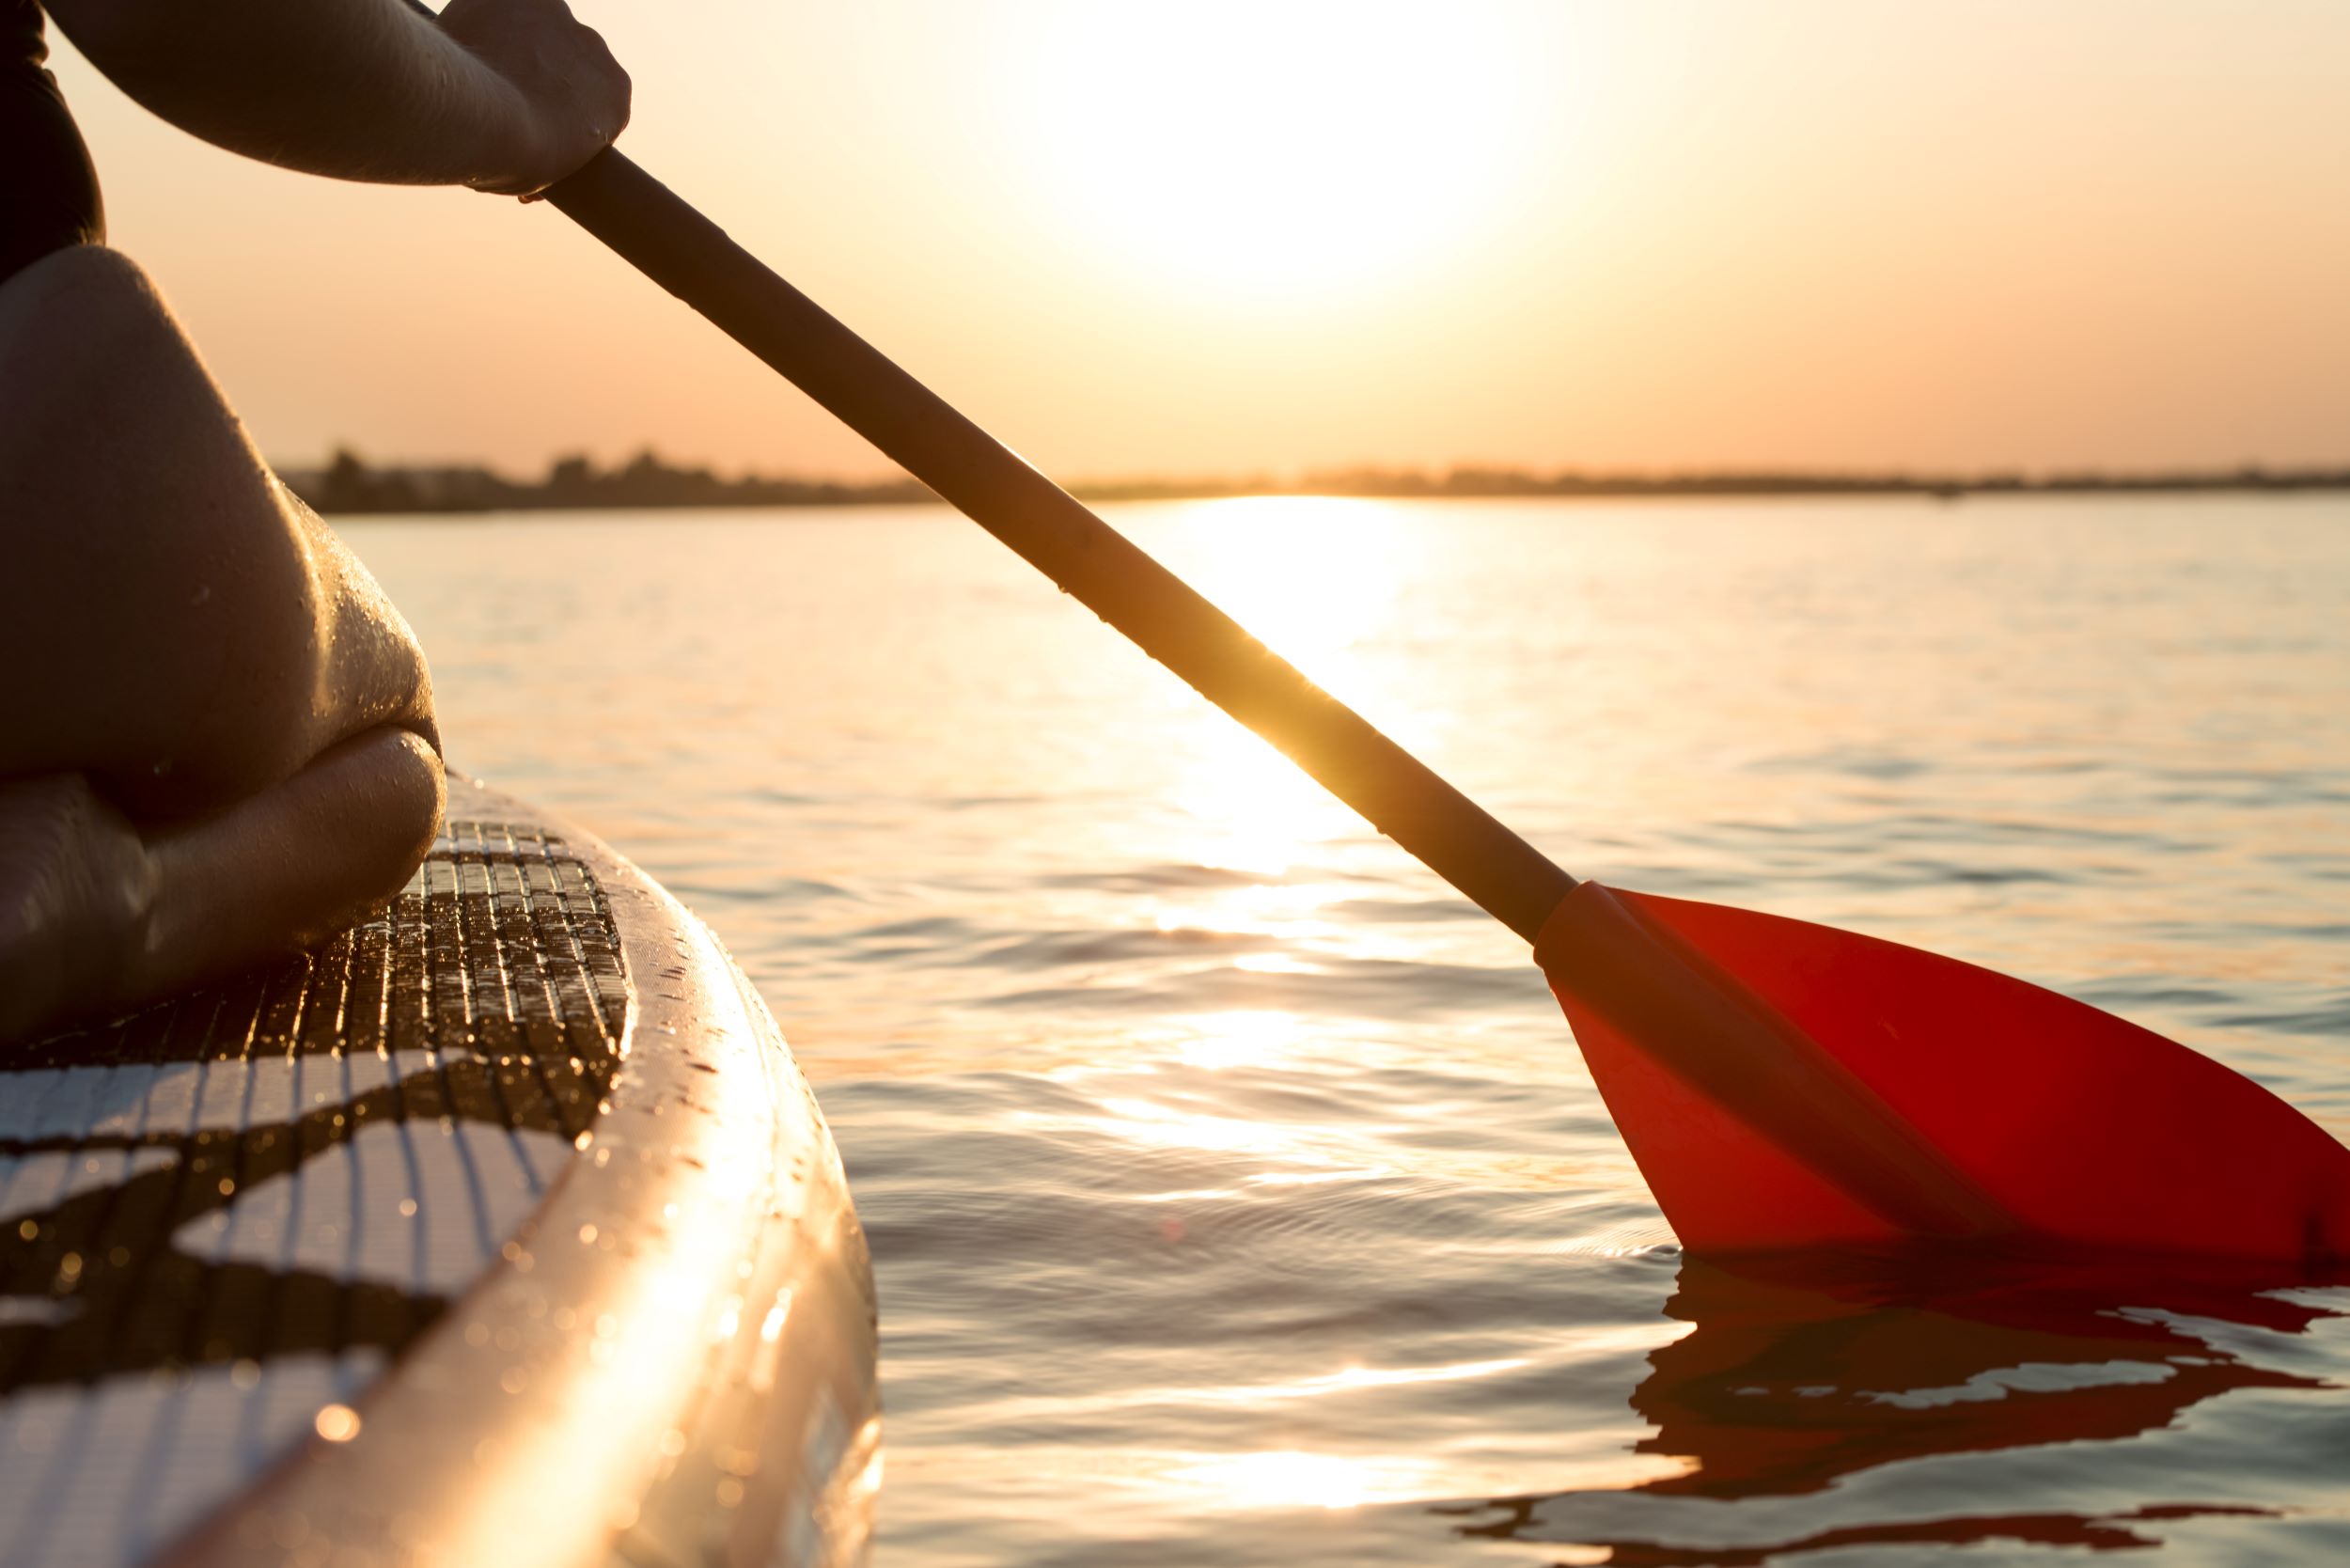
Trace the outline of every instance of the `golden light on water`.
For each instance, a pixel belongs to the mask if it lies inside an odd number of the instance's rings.
[[[1177,1470],[1171,1480],[1217,1498],[1226,1509],[1250,1509],[1313,1507],[1334,1510],[1351,1508],[1376,1501],[1427,1496],[1441,1467],[1397,1456],[1351,1456],[1277,1449],[1201,1460]]]
[[[1352,1389],[1465,1381],[1519,1370],[1529,1363],[1523,1357],[1491,1359],[1424,1368],[1382,1369],[1350,1366],[1332,1373],[1311,1376],[1288,1383],[1230,1390],[1238,1403],[1259,1403],[1299,1398],[1309,1398]]]
[[[1355,651],[1360,641],[1390,621],[1418,549],[1426,548],[1427,535],[1404,507],[1377,499],[1299,495],[1237,497],[1193,503],[1168,510],[1183,536],[1164,545],[1187,577],[1240,624],[1314,680],[1355,699],[1364,694],[1346,689],[1364,673]]]
[[[1410,714],[1362,653],[1363,645],[1391,625],[1424,538],[1391,503],[1333,496],[1226,498],[1170,509],[1154,521],[1171,525],[1151,539],[1178,571],[1254,635],[1314,680],[1412,745]],[[1267,743],[1240,728],[1221,722],[1206,727],[1178,754],[1167,797],[1197,823],[1198,837],[1185,850],[1200,865],[1269,876],[1285,875],[1326,840],[1359,833],[1360,822]],[[1292,905],[1328,895],[1292,884],[1277,891]]]
[[[1167,794],[1193,823],[1193,838],[1180,848],[1197,866],[1271,877],[1286,875],[1319,842],[1348,829],[1352,815],[1298,771],[1293,763],[1250,732],[1228,726],[1202,736],[1182,752]]]
[[[1315,1039],[1305,1021],[1292,1013],[1270,1010],[1232,1010],[1201,1019],[1201,1033],[1183,1041],[1176,1049],[1177,1059],[1186,1066],[1211,1072],[1238,1067],[1266,1067],[1287,1060]]]
[[[1340,1453],[1295,1449],[1276,1449],[1230,1454],[1173,1456],[1162,1479],[1167,1489],[1190,1496],[1199,1506],[1235,1512],[1315,1508],[1335,1511],[1388,1504],[1419,1504],[1463,1495],[1506,1495],[1513,1489],[1626,1490],[1689,1473],[1687,1460],[1667,1455],[1626,1455],[1602,1462],[1568,1461],[1520,1475],[1467,1473],[1441,1455],[1403,1453]],[[1577,1560],[1562,1551],[1541,1559],[1552,1564]]]
[[[1352,1165],[1340,1136],[1319,1127],[1288,1124],[1241,1114],[1220,1115],[1133,1096],[1107,1096],[1099,1101],[1100,1128],[1132,1142],[1153,1147],[1229,1153],[1247,1153],[1319,1166]]]
[[[1114,1513],[1140,1507],[1200,1514],[1420,1505],[1450,1498],[1523,1496],[1548,1491],[1628,1489],[1688,1473],[1692,1463],[1684,1456],[1629,1452],[1609,1434],[1541,1438],[1512,1453],[1461,1452],[1441,1438],[1381,1448],[1314,1446],[1298,1440],[1238,1451],[1152,1447],[1069,1449],[1053,1473],[1062,1497],[1081,1496]],[[1468,1386],[1524,1374],[1537,1360],[1512,1356],[1418,1367],[1347,1366],[1291,1378],[1136,1387],[1115,1391],[1010,1395],[989,1404],[993,1420],[1037,1427],[1096,1423],[1108,1415],[1144,1412],[1152,1424],[1181,1423],[1184,1413],[1220,1410],[1257,1413],[1262,1423],[1330,1419],[1299,1412],[1301,1404],[1378,1399],[1386,1391],[1414,1387]],[[951,1461],[995,1476],[1008,1488],[1033,1486],[1040,1456],[1031,1450],[1018,1467],[1005,1451],[955,1447]],[[948,1457],[935,1451],[908,1457],[916,1472]],[[1669,1331],[1649,1337],[1658,1341],[1678,1336]]]
[[[1162,1455],[1155,1479],[1160,1488],[1195,1495],[1198,1506],[1223,1511],[1317,1508],[1334,1510],[1482,1494],[1496,1495],[1570,1485],[1595,1490],[1632,1487],[1686,1472],[1690,1462],[1679,1456],[1574,1452],[1573,1444],[1530,1465],[1525,1474],[1493,1471],[1463,1464],[1437,1445],[1411,1451],[1339,1452],[1289,1446],[1234,1453]],[[1151,1403],[1266,1407],[1405,1386],[1458,1384],[1520,1372],[1533,1363],[1524,1357],[1505,1357],[1417,1368],[1350,1367],[1286,1381],[1180,1390],[1152,1390]],[[1671,1331],[1645,1336],[1642,1346],[1677,1338],[1685,1325],[1674,1325]]]

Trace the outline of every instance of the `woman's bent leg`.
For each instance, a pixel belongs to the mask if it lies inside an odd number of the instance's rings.
[[[287,776],[338,740],[387,723],[431,732],[430,676],[407,626],[333,533],[276,482],[144,274],[118,253],[84,245],[53,254],[0,284],[0,776],[81,772],[110,800],[141,822],[203,815]]]
[[[118,254],[85,245],[50,256],[0,283],[0,1041],[152,999],[173,988],[316,938],[400,886],[428,848],[443,792],[425,661],[404,623],[339,540],[274,480],[144,274]]]

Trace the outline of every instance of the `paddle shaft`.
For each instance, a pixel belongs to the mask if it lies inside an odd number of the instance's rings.
[[[1332,792],[1529,943],[1575,880],[1346,706],[1331,697],[1123,536],[759,261],[697,211],[619,152],[609,149],[548,192],[546,198],[625,259],[690,306],[1217,705],[1284,752]]]

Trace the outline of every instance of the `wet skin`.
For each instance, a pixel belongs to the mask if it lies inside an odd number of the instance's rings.
[[[406,625],[354,557],[272,477],[152,286],[126,257],[86,245],[54,254],[0,285],[0,511],[9,565],[0,584],[0,1041],[26,1039],[77,1019],[130,1008],[202,977],[319,938],[400,886],[429,848],[444,788],[426,662]]]
[[[445,795],[429,672],[410,630],[354,557],[272,476],[152,285],[126,257],[87,244],[51,254],[0,284],[0,1046],[134,1006],[191,982],[321,938],[400,886],[427,852]],[[560,0],[452,0],[434,23],[397,0],[45,0],[48,16],[114,84],[164,119],[222,148],[315,174],[529,196],[578,167],[628,122],[629,78]]]

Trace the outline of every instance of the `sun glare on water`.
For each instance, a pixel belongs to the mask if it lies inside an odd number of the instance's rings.
[[[1160,527],[1148,540],[1177,571],[1270,648],[1410,745],[1420,738],[1413,708],[1384,688],[1380,673],[1361,657],[1361,643],[1388,630],[1421,543],[1390,504],[1348,498],[1273,495],[1191,503],[1160,514]],[[1198,827],[1185,853],[1201,865],[1268,875],[1289,874],[1302,862],[1327,862],[1329,841],[1359,834],[1359,820],[1266,743],[1234,725],[1208,724],[1169,766],[1168,793]]]
[[[1180,1479],[1214,1497],[1223,1507],[1240,1509],[1308,1507],[1340,1510],[1390,1497],[1426,1495],[1429,1467],[1403,1461],[1318,1453],[1290,1450],[1252,1452],[1200,1460],[1179,1473]]]
[[[1292,299],[1301,293],[1394,281],[1449,248],[1475,243],[1505,200],[1547,98],[1565,85],[1540,82],[1522,44],[1480,8],[1303,0],[1205,0],[1189,6],[1070,4],[1020,40],[1018,70],[1031,165],[1079,238],[1107,248],[1109,264],[1154,273],[1174,286],[1240,297]]]

